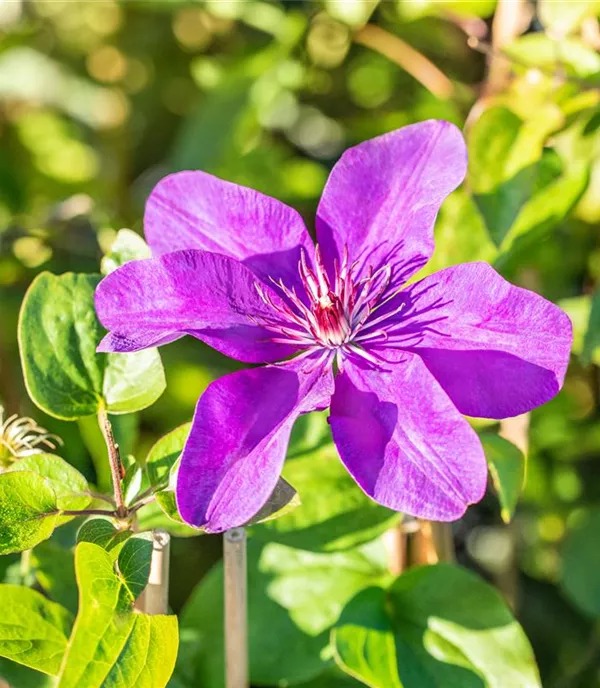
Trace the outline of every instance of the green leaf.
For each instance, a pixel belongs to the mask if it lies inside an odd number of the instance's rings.
[[[506,523],[511,522],[525,479],[526,461],[522,452],[513,443],[498,435],[483,432],[480,437],[484,450],[493,484],[500,501],[502,520]]]
[[[96,354],[96,348],[105,333],[96,317],[93,296],[101,276],[69,273],[59,276],[43,272],[33,281],[26,294],[21,309],[18,331],[21,358],[28,394],[42,410],[58,418],[70,420],[96,413],[103,405],[111,413],[129,413],[142,409],[154,402],[165,389],[164,373],[158,352],[152,349],[130,354]]]
[[[114,558],[118,555],[124,543],[132,536],[132,531],[128,530],[118,530],[108,519],[102,518],[94,518],[87,521],[82,525],[77,534],[77,543],[86,542],[98,545],[108,552],[112,553]]]
[[[332,634],[336,660],[341,668],[373,688],[433,688],[455,686],[463,688],[518,686],[522,688],[540,688],[541,684],[531,648],[523,631],[496,590],[472,573],[460,568],[445,564],[411,569],[398,578],[388,590],[372,587],[362,592],[348,604]]]
[[[70,273],[58,277],[49,273],[41,273],[32,283],[23,300],[19,322],[19,341],[23,370],[29,395],[40,408],[50,414],[63,419],[71,419],[95,413],[100,408],[105,356],[96,356],[96,347],[104,332],[94,313],[93,294],[100,277]]]
[[[589,165],[576,161],[563,174],[536,193],[523,208],[501,247],[502,252],[494,262],[494,267],[501,270],[514,255],[521,255],[538,242],[565,219],[576,205],[584,193],[589,181]]]
[[[173,430],[162,437],[152,446],[145,460],[144,467],[150,485],[155,489],[156,505],[151,504],[141,510],[138,515],[139,522],[141,529],[152,529],[160,526],[173,535],[188,536],[201,535],[202,531],[190,527],[184,524],[177,510],[174,488],[177,465],[191,427],[191,423],[186,423]],[[161,518],[157,513],[156,504],[160,509],[167,518]]]
[[[165,490],[156,493],[156,500],[143,507],[137,512],[138,520],[138,526],[140,531],[147,531],[155,529],[162,529],[174,536],[181,537],[194,537],[203,535],[203,531],[187,525],[181,520],[177,512],[176,508],[174,492],[171,490]]]
[[[24,458],[12,464],[10,471],[30,471],[38,474],[45,478],[54,491],[58,508],[66,510],[77,510],[86,509],[92,498],[84,493],[89,489],[87,481],[81,473],[60,457],[52,454],[35,454]],[[59,525],[72,519],[68,516],[57,519]]]
[[[129,506],[134,502],[141,490],[144,478],[144,473],[143,468],[136,460],[132,454],[125,456],[121,455],[121,461],[125,472],[125,476],[122,481],[122,486],[125,503]]]
[[[252,535],[258,538],[306,550],[328,552],[351,548],[374,539],[401,518],[399,514],[376,504],[361,491],[342,464],[333,444],[329,444],[313,452],[287,461],[284,467],[283,476],[297,490],[302,502],[301,506],[274,520],[263,523],[251,529]]]
[[[233,149],[232,132],[236,130],[248,108],[250,87],[252,82],[242,64],[242,69],[231,70],[226,79],[208,94],[206,100],[186,118],[177,135],[170,157],[170,166],[173,171],[189,169],[201,169],[214,172]]]
[[[546,29],[550,29],[553,34],[562,38],[576,30],[581,24],[586,17],[596,15],[600,9],[600,3],[596,0],[538,0],[537,7],[537,14],[540,20]]]
[[[80,607],[59,677],[58,688],[106,688],[162,688],[167,685],[175,663],[178,644],[177,621],[175,616],[151,616],[133,612],[126,600],[130,598],[123,579],[117,574],[111,554],[99,546],[88,542],[79,542],[75,552],[76,570],[80,599]]]
[[[296,688],[359,688],[365,684],[356,680],[335,666],[327,668],[324,672],[315,678],[305,683],[296,684]]]
[[[331,432],[328,421],[328,412],[313,412],[299,417],[293,427],[288,448],[287,457],[291,458],[311,452],[327,444],[331,443]]]
[[[507,55],[532,67],[545,68],[556,71],[559,67],[569,74],[585,79],[590,77],[595,83],[600,70],[600,56],[593,48],[589,47],[582,41],[575,38],[564,38],[558,41],[541,32],[527,34],[510,43],[505,50]]]
[[[559,300],[558,302],[559,307],[565,311],[571,320],[573,327],[573,336],[572,353],[582,357],[586,340],[588,338],[588,349],[587,354],[592,356],[592,361],[597,364],[600,364],[600,349],[596,349],[595,343],[591,344],[595,338],[592,334],[596,327],[590,329],[591,325],[590,317],[592,306],[592,299],[590,295],[587,294]]]
[[[263,545],[251,540],[248,544],[248,579],[250,680],[255,685],[287,685],[309,680],[321,674],[328,665],[327,656],[330,629],[337,620],[345,603],[362,588],[379,582],[386,577],[385,553],[381,542],[372,543],[367,547],[336,554],[314,554],[274,544]],[[176,674],[186,685],[200,685],[204,688],[221,688],[224,668],[223,649],[223,567],[219,562],[196,587],[181,616],[182,645]]]
[[[545,139],[562,124],[563,116],[558,107],[548,106],[530,121],[524,122],[507,107],[494,107],[486,110],[472,128],[469,135],[469,181],[474,194],[474,199],[484,219],[491,237],[496,245],[500,246],[511,229],[525,204],[533,193],[538,173],[537,163],[541,158]]]
[[[129,229],[121,229],[118,232],[109,252],[102,258],[101,265],[101,271],[105,276],[126,263],[135,260],[146,259],[151,257],[151,251],[149,247],[141,236],[135,232]]]
[[[103,395],[107,409],[114,414],[127,414],[142,410],[153,404],[162,394],[167,385],[160,355],[157,349],[148,349],[128,354],[108,354],[106,367],[104,373]]]
[[[58,507],[55,493],[45,479],[35,473],[23,471],[0,473],[0,554],[23,551],[50,537],[57,524],[58,514]]]
[[[191,423],[186,423],[174,429],[162,437],[153,445],[148,454],[145,461],[145,471],[151,486],[157,489],[162,489],[168,486],[170,472],[180,456],[191,428]]]
[[[74,572],[74,556],[73,549],[64,547],[51,539],[38,544],[30,553],[30,565],[39,586],[47,596],[73,613],[77,612],[77,590]]]
[[[125,542],[118,555],[118,571],[126,589],[129,594],[131,604],[135,601],[147,585],[150,572],[153,545],[151,535],[137,535],[130,538]]]
[[[561,581],[561,585],[568,597],[586,614],[593,617],[600,617],[600,578],[598,574],[600,567],[600,550],[598,543],[600,536],[600,509],[596,508],[588,512],[583,519],[576,526],[569,530],[563,546],[563,567]]]
[[[38,592],[26,587],[10,585],[0,585],[0,608],[2,612],[0,622],[0,656],[10,659],[31,668],[53,675],[58,673],[66,647],[72,621],[71,614],[61,606],[48,600]]]
[[[581,355],[581,360],[584,365],[588,365],[593,361],[600,360],[600,291],[596,290],[591,298],[591,306],[589,312],[589,317],[585,333]]]
[[[449,266],[472,261],[483,261],[490,262],[496,257],[498,250],[492,240],[481,215],[472,197],[464,188],[460,188],[449,196],[441,207],[435,226],[435,247],[433,256],[420,274],[431,274]]]
[[[5,680],[9,686],[16,688],[53,688],[54,684],[54,679],[50,676],[24,666],[15,662],[0,657],[0,678]]]

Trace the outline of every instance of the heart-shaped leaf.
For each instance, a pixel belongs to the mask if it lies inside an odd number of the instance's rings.
[[[341,668],[373,688],[437,688],[441,686],[459,686],[463,688],[518,686],[522,688],[540,688],[541,684],[532,650],[523,631],[496,590],[467,570],[445,564],[414,568],[401,576],[387,589],[372,587],[361,592],[348,604],[332,634],[336,660]]]
[[[112,553],[113,557],[117,557],[123,545],[132,535],[132,530],[119,530],[108,520],[104,518],[94,518],[87,521],[82,525],[77,534],[77,542],[87,542],[98,545],[108,552]]]
[[[96,316],[94,308],[94,290],[102,277],[95,275],[68,273],[58,276],[46,272],[38,275],[29,288],[22,304],[18,330],[20,351],[25,380],[30,397],[42,410],[58,418],[70,420],[96,413],[102,407],[113,413],[131,413],[151,405],[163,392],[166,384],[160,356],[155,348],[130,354],[97,354],[96,348],[105,333]]]
[[[150,572],[153,545],[151,534],[143,534],[131,537],[125,542],[118,555],[118,571],[122,581],[129,595],[131,603],[135,601],[147,585]]]
[[[122,573],[120,574],[110,553],[98,545],[81,541],[76,548],[75,559],[80,602],[79,611],[67,649],[59,677],[58,688],[99,688],[107,686],[115,688],[165,688],[174,668],[178,645],[177,618],[173,616],[150,615],[134,613],[131,607],[131,592]],[[142,551],[136,549],[132,556],[132,563]],[[134,579],[129,577],[129,586]]]

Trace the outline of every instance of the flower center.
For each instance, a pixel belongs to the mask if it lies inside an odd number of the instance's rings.
[[[261,318],[259,324],[274,333],[272,342],[299,346],[306,349],[305,356],[320,350],[324,352],[323,357],[336,357],[341,368],[344,354],[354,353],[376,364],[381,362],[364,350],[364,343],[384,340],[388,337],[382,326],[403,307],[389,310],[383,315],[375,312],[390,301],[399,291],[386,295],[391,279],[391,268],[386,265],[375,271],[369,269],[366,275],[356,277],[357,263],[349,264],[347,248],[340,263],[335,262],[332,276],[327,274],[318,245],[315,252],[315,267],[309,265],[303,251],[299,265],[299,273],[305,292],[305,298],[300,298],[294,288],[290,289],[281,281],[273,281],[282,298],[276,304],[257,282],[256,288],[263,301],[272,309],[272,317]]]

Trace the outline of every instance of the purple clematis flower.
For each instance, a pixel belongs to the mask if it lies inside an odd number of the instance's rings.
[[[443,199],[464,180],[467,154],[461,132],[448,122],[427,121],[378,137],[348,150],[333,169],[318,207],[316,225],[318,244],[315,248],[297,212],[276,200],[201,172],[181,172],[164,178],[151,193],[145,212],[145,234],[156,258],[128,263],[102,280],[96,294],[97,313],[108,332],[99,351],[127,352],[165,344],[189,333],[232,358],[251,363],[279,363],[228,374],[212,383],[199,400],[178,473],[177,502],[183,520],[212,533],[247,522],[265,503],[278,481],[293,424],[299,415],[330,406],[333,438],[343,462],[363,491],[382,505],[423,518],[454,521],[485,494],[487,466],[477,435],[461,414],[498,419],[523,413],[551,399],[562,386],[572,339],[570,320],[560,309],[538,295],[510,284],[485,263],[460,264],[404,286],[433,254],[433,223]]]

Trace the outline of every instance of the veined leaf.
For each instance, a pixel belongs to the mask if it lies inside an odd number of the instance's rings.
[[[58,514],[58,507],[56,495],[48,482],[38,474],[28,471],[12,471],[0,474],[0,554],[23,551],[50,537],[57,524]]]
[[[61,606],[45,598],[41,593],[26,587],[11,585],[0,585],[0,608],[2,612],[0,620],[0,656],[10,659],[26,666],[51,675],[58,673],[66,646],[72,620],[71,614]]]
[[[31,471],[45,478],[52,488],[56,496],[56,503],[59,509],[70,510],[77,510],[86,509],[92,498],[84,493],[88,490],[88,483],[82,474],[60,457],[52,454],[34,454],[14,462],[11,466],[10,471]],[[58,520],[59,525],[72,519],[73,517],[66,516]]]
[[[58,418],[70,420],[96,413],[102,407],[113,413],[130,413],[144,408],[154,402],[163,392],[166,384],[160,356],[155,348],[130,354],[98,354],[95,349],[105,333],[94,311],[94,292],[101,276],[70,273],[58,276],[46,272],[39,275],[31,284],[22,303],[18,331],[21,359],[27,389],[32,400],[44,411]]]
[[[437,688],[441,686],[459,686],[463,688],[518,686],[522,688],[542,688],[532,650],[524,633],[497,591],[469,571],[446,564],[413,568],[398,578],[388,590],[374,586],[361,592],[347,605],[332,634],[336,660],[342,669],[373,688]]]
[[[149,615],[134,613],[131,607],[131,595],[122,576],[116,571],[113,557],[100,546],[87,542],[81,542],[77,545],[75,558],[80,601],[79,611],[67,649],[58,682],[58,688],[79,688],[84,685],[88,688],[163,688],[167,685],[175,663],[178,644],[177,620],[175,616]]]

